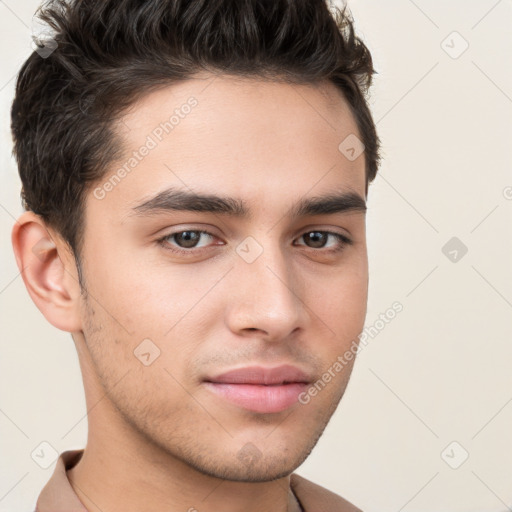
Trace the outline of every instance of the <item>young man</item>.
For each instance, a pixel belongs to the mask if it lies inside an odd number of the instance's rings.
[[[79,356],[88,411],[88,438],[85,450],[64,451],[37,502],[38,512],[273,511],[358,511],[343,498],[293,473],[311,452],[343,396],[352,368],[355,342],[365,323],[368,282],[365,218],[368,185],[377,173],[379,142],[365,96],[374,72],[369,51],[355,35],[348,13],[328,8],[323,0],[216,1],[152,0],[61,0],[48,3],[40,16],[52,29],[53,39],[42,42],[21,69],[12,110],[12,126],[25,210],[11,232],[16,259],[31,298],[52,325],[71,334]]]

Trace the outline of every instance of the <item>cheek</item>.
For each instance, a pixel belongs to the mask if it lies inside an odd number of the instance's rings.
[[[318,341],[315,347],[315,352],[328,366],[332,363],[355,343],[357,343],[364,326],[367,308],[367,275],[363,264],[359,268],[341,269],[332,274],[330,278],[322,280],[320,284],[313,288],[306,303],[311,311],[313,321],[320,333]],[[349,375],[353,363],[349,363],[342,373]]]
[[[212,283],[197,278],[197,274],[183,265],[174,268],[170,265],[139,260],[132,255],[106,250],[90,261],[89,265],[92,269],[87,279],[88,289],[97,301],[117,322],[119,327],[138,336],[162,336],[196,304]]]
[[[151,409],[156,402],[169,399],[178,405],[186,400],[186,393],[179,383],[185,381],[183,372],[188,356],[183,346],[176,346],[176,339],[171,336],[163,337],[152,333],[150,324],[139,333],[128,331],[110,314],[93,300],[89,300],[84,315],[84,334],[94,371],[98,376],[102,386],[116,402],[123,403],[127,409],[129,405],[142,410],[146,408]],[[159,332],[163,329],[152,329]]]
[[[342,267],[325,274],[321,280],[316,279],[311,283],[309,295],[310,307],[318,316],[326,321],[327,325],[337,332],[341,328],[346,327],[349,332],[363,322],[366,315],[368,284],[367,270],[363,263],[357,266]]]

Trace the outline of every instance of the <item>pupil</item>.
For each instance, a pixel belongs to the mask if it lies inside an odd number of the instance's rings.
[[[197,243],[197,241],[199,234],[193,231],[185,231],[177,235],[180,240],[185,242],[185,247],[194,247],[195,243]]]
[[[312,244],[316,244],[315,247],[322,246],[323,244],[323,239],[326,235],[320,232],[312,232],[308,234],[308,238],[314,243]]]

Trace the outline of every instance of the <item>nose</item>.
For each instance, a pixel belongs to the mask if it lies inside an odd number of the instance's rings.
[[[226,311],[226,322],[233,333],[246,336],[250,333],[267,341],[277,341],[285,339],[300,327],[304,328],[308,318],[308,314],[304,299],[305,284],[293,269],[293,265],[286,261],[286,255],[280,247],[271,247],[267,243],[265,249],[255,260],[250,263],[242,257],[235,255],[235,266],[230,276],[232,287]]]

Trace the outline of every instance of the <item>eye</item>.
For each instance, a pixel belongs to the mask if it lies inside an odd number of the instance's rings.
[[[325,252],[337,252],[343,250],[346,245],[351,245],[353,241],[340,233],[327,231],[315,230],[303,234],[299,239],[303,239],[307,242],[307,246],[314,249],[325,249]],[[334,243],[326,249],[326,243],[330,237],[334,238]]]
[[[200,250],[208,248],[208,242],[216,238],[215,235],[204,230],[184,230],[170,233],[157,240],[157,243],[165,249],[178,254],[189,255],[199,252]],[[328,231],[314,230],[305,233],[298,238],[298,240],[303,239],[306,241],[306,247],[313,249],[318,249],[325,253],[331,253],[338,252],[344,249],[346,245],[351,245],[353,241],[340,233]],[[199,245],[200,239],[206,239],[206,243]],[[326,245],[330,238],[334,242],[330,245]]]
[[[204,230],[186,230],[168,234],[156,241],[169,250],[180,253],[191,253],[190,249],[202,248],[205,246],[198,246],[198,242],[203,238],[208,237],[211,239],[215,238],[214,235]],[[179,247],[170,247],[169,240],[174,241]]]

